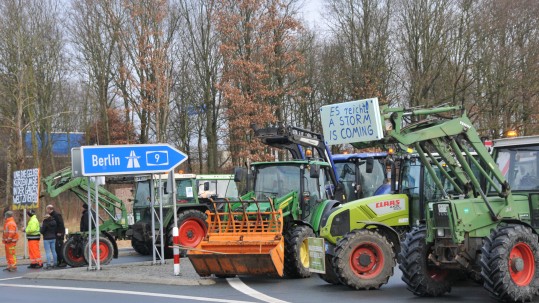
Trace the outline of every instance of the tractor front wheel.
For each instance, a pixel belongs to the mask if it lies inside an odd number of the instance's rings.
[[[338,285],[342,283],[341,282],[336,272],[336,270],[333,261],[333,256],[326,253],[325,258],[325,270],[326,270],[325,274],[319,274],[319,277],[326,282],[334,285]]]
[[[206,214],[205,214],[199,210],[191,209],[179,213],[177,218],[180,246],[195,248],[204,238],[206,236],[207,230]],[[173,222],[169,226],[167,232],[167,247],[165,247],[165,258],[173,258],[173,249],[168,247],[173,246]],[[180,255],[184,258],[187,254],[187,250],[180,249]]]
[[[295,225],[287,231],[285,236],[284,269],[285,276],[292,278],[307,278],[311,276],[309,268],[308,239],[310,237],[315,237],[313,230],[309,226],[301,225]]]
[[[389,278],[393,275],[393,270],[396,263],[394,251],[391,244],[386,237],[377,232],[365,229],[355,230],[348,233],[341,239],[337,243],[333,260],[335,267],[337,276],[343,284],[355,289],[377,289],[388,282]]]
[[[69,237],[62,247],[62,254],[65,261],[69,266],[74,267],[81,267],[87,264],[84,255],[84,239],[79,235],[74,235]]]
[[[105,265],[109,264],[113,257],[114,249],[112,243],[105,237],[100,237],[99,242],[99,256],[100,265]],[[97,241],[92,239],[92,244],[91,248],[93,256],[97,256]],[[84,258],[87,265],[89,258],[88,251],[88,247],[89,243],[87,242],[84,249]],[[93,260],[92,262],[94,265],[95,263]],[[94,260],[95,258],[91,259]]]
[[[406,236],[406,238],[401,245],[401,251],[399,255],[400,267],[402,274],[402,279],[407,285],[407,289],[416,295],[424,297],[429,296],[440,296],[446,293],[450,292],[453,282],[450,271],[436,266],[429,261],[428,257],[432,250],[432,244],[427,244],[426,239],[426,235],[427,231],[426,226],[419,226],[412,229]]]
[[[484,241],[482,249],[481,268],[481,273],[484,280],[484,288],[499,300],[515,302],[521,302],[532,301],[539,288],[539,270],[538,266],[539,254],[539,249],[538,236],[532,232],[530,228],[522,225],[510,225],[501,225],[490,234]]]

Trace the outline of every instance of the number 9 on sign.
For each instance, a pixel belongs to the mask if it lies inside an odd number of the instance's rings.
[[[146,153],[146,162],[148,166],[154,166],[167,165],[169,164],[168,157],[168,151],[149,151],[147,152]]]

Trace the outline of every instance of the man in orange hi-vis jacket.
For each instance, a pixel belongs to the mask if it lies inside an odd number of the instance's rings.
[[[3,233],[2,242],[5,246],[6,255],[7,263],[7,267],[3,270],[13,272],[17,270],[16,249],[16,244],[19,237],[18,233],[18,229],[14,219],[12,211],[6,211],[4,215],[4,229]]]

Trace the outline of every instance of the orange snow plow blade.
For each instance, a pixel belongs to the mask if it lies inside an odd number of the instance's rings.
[[[258,212],[246,211],[245,207],[239,211],[230,210],[231,201],[217,202],[212,201],[214,209],[218,209],[216,203],[225,203],[227,207],[221,207],[227,211],[207,212],[208,232],[206,236],[196,248],[189,251],[188,257],[199,276],[220,275],[272,275],[283,276],[284,260],[284,239],[282,235],[283,226],[282,211],[274,209],[271,201],[271,211],[261,211],[257,204]],[[242,201],[244,205],[258,202],[254,200],[246,202]]]

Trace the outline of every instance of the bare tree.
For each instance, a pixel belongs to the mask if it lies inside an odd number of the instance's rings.
[[[106,0],[79,0],[71,2],[70,18],[71,22],[70,29],[71,35],[75,46],[79,52],[80,56],[78,60],[84,68],[83,73],[89,84],[92,90],[92,96],[97,106],[98,118],[104,129],[95,130],[98,137],[101,137],[100,144],[110,144],[111,140],[107,113],[113,104],[112,100],[114,95],[110,92],[115,75],[114,52],[117,46],[118,40],[118,25],[113,15],[114,7],[113,9],[114,2]]]
[[[338,45],[335,50],[339,49],[341,53],[339,66],[343,73],[347,84],[345,98],[356,99],[361,99],[373,97],[378,97],[383,103],[387,102],[391,95],[390,87],[392,74],[394,71],[393,60],[391,56],[390,31],[390,20],[393,1],[359,0],[348,0],[344,1],[328,0],[326,4],[328,12],[330,26],[334,34],[334,38],[332,42]]]

